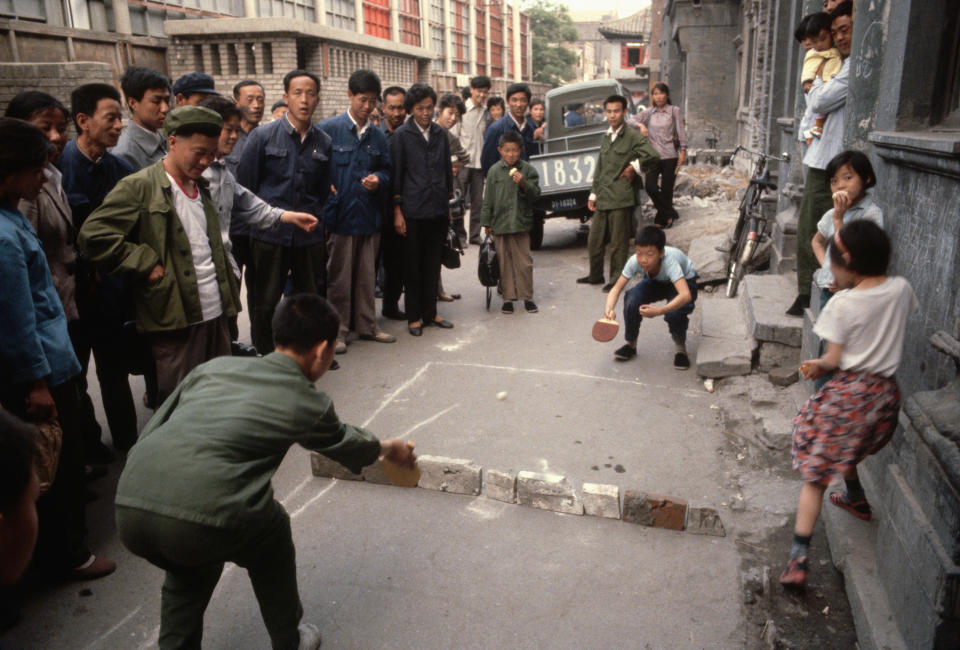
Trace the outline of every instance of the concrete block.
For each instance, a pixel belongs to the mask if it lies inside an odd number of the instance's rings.
[[[768,372],[777,367],[791,367],[798,368],[801,360],[801,350],[795,347],[768,341],[759,344],[758,365],[758,369],[763,372]]]
[[[481,490],[481,468],[469,460],[426,455],[418,456],[418,462],[421,472],[419,487],[429,489],[460,494],[479,495]]]
[[[727,254],[716,250],[717,247],[723,247],[728,245],[728,238],[726,234],[719,234],[695,238],[689,246],[688,256],[692,261],[700,277],[698,283],[703,284],[724,281],[727,275]]]
[[[620,519],[619,487],[614,485],[584,483],[582,487],[584,508],[585,514],[589,515],[616,519]]]
[[[752,356],[751,343],[745,339],[741,340],[717,338],[706,336],[700,336],[696,356],[696,373],[702,377],[717,378],[750,374],[752,370],[751,360]]]
[[[311,471],[314,476],[347,480],[364,480],[363,474],[355,474],[339,463],[325,456],[316,452],[310,452]]]
[[[489,498],[509,503],[516,503],[516,484],[517,480],[516,473],[487,469],[482,472],[483,495]]]
[[[775,385],[784,387],[789,386],[798,381],[799,377],[799,371],[798,366],[794,366],[778,367],[771,370],[768,375],[770,382]]]
[[[624,493],[622,519],[631,523],[675,530],[683,530],[686,518],[687,501],[677,498],[628,490]]]
[[[386,485],[392,485],[389,479],[384,472],[382,466],[380,459],[362,469],[362,475],[365,481],[372,483]]]
[[[702,535],[725,536],[725,529],[720,516],[717,510],[713,508],[702,506],[690,506],[687,511],[686,531],[692,534]]]
[[[522,505],[569,514],[583,515],[583,502],[564,476],[524,471],[520,471],[517,476],[517,502]]]
[[[737,339],[750,339],[743,308],[738,300],[721,297],[700,300],[698,303],[701,314],[701,331],[703,335],[716,338]]]
[[[801,348],[802,326],[802,318],[785,315],[796,295],[796,286],[787,276],[775,275],[754,275],[745,276],[739,294],[744,305],[747,318],[748,330],[753,337],[760,341],[773,341]]]

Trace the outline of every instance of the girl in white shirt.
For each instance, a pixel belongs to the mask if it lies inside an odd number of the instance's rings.
[[[805,379],[816,379],[834,370],[834,376],[808,400],[795,418],[792,450],[793,466],[805,481],[799,498],[794,538],[787,567],[779,581],[787,586],[803,586],[807,578],[810,537],[819,516],[823,493],[834,476],[845,479],[846,491],[830,494],[830,502],[867,521],[872,512],[857,476],[857,463],[886,446],[896,428],[902,395],[893,376],[900,362],[907,316],[920,306],[907,280],[885,275],[890,256],[890,240],[881,228],[870,220],[858,220],[845,225],[835,236],[829,250],[831,265],[839,290],[821,312],[813,331],[827,342],[827,351],[821,358],[802,362],[801,371]]]

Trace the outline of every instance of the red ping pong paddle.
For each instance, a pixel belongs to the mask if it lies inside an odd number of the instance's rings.
[[[617,321],[605,318],[601,318],[593,325],[592,332],[592,337],[599,342],[607,342],[613,339],[617,334],[619,327]]]

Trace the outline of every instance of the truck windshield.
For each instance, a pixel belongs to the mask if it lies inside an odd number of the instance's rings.
[[[581,102],[569,103],[562,105],[563,126],[566,132],[574,131],[578,129],[604,123],[606,121],[603,110],[603,101],[606,96]]]

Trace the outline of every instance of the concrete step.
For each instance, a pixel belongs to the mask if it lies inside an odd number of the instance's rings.
[[[701,332],[697,352],[697,373],[702,377],[717,378],[750,374],[752,367],[752,361],[757,344],[749,334],[740,301],[717,296],[699,301],[701,316]]]
[[[796,209],[792,207],[778,213],[772,229],[772,247],[770,269],[776,273],[787,273],[796,271],[797,240],[796,233]]]
[[[727,254],[716,250],[717,247],[724,247],[728,245],[728,236],[723,233],[695,238],[690,245],[688,255],[701,278],[697,281],[701,284],[706,284],[725,281],[727,276]]]
[[[772,274],[760,275],[746,275],[741,283],[738,294],[744,307],[748,331],[752,337],[759,341],[771,341],[801,348],[803,318],[790,316],[785,313],[790,306],[796,295],[795,281],[788,276]]]

